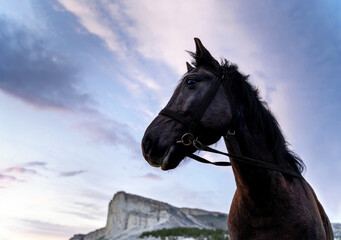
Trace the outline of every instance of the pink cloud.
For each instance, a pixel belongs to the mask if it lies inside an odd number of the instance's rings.
[[[34,174],[32,175],[38,174],[37,171],[34,170],[21,167],[12,167],[10,168],[9,168],[4,171],[5,173],[20,174]]]
[[[18,179],[16,177],[8,175],[2,174],[0,174],[0,182],[5,181],[18,181]]]
[[[17,178],[13,176],[4,174],[0,174],[0,189],[5,189],[13,183],[16,182],[24,182],[24,181]]]

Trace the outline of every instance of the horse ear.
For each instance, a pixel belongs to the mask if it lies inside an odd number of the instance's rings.
[[[206,49],[198,38],[194,38],[196,49],[195,58],[197,66],[202,65],[212,65],[217,68],[219,68],[220,65],[218,61],[213,58],[207,49]]]
[[[187,62],[186,63],[188,73],[189,72],[193,70],[194,68],[192,65]]]
[[[208,51],[203,45],[199,38],[194,38],[195,43],[196,47],[196,53],[198,57],[200,57],[205,56],[208,52]]]

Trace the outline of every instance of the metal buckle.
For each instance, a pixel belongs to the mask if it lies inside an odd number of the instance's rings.
[[[225,77],[225,71],[223,69],[221,77],[222,81]]]
[[[227,135],[228,135],[232,136],[236,134],[235,130],[228,130]]]
[[[202,150],[203,149],[203,145],[198,139],[197,137],[194,141],[193,139],[193,146],[198,150]]]

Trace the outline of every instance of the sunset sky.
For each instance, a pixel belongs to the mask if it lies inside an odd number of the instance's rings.
[[[341,1],[333,0],[307,1],[271,1],[175,0],[169,1],[91,0],[0,0],[0,240],[48,240],[67,239],[77,233],[85,233],[105,226],[108,203],[118,190],[167,202],[178,207],[191,207],[228,213],[235,188],[234,176],[231,169],[206,165],[187,160],[176,169],[168,172],[149,166],[141,155],[140,142],[145,129],[169,99],[177,83],[186,70],[185,61],[192,61],[186,50],[195,50],[193,38],[197,36],[216,59],[225,58],[237,64],[243,74],[250,74],[250,82],[259,88],[262,97],[269,105],[279,122],[292,150],[302,158],[306,165],[305,178],[312,185],[332,222],[341,222],[341,13]],[[227,160],[222,157],[204,154],[212,160]],[[221,141],[216,147],[224,151]]]

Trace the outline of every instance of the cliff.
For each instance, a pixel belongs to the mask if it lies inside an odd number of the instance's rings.
[[[218,228],[226,229],[227,214],[215,212],[210,212],[198,209],[182,208],[178,208],[162,202],[122,192],[118,192],[110,202],[108,211],[107,222],[105,227],[84,235],[80,233],[74,236],[69,240],[98,240],[96,239],[110,240],[137,239],[140,234],[145,231],[150,231],[163,228],[186,227],[209,228],[213,229]]]

